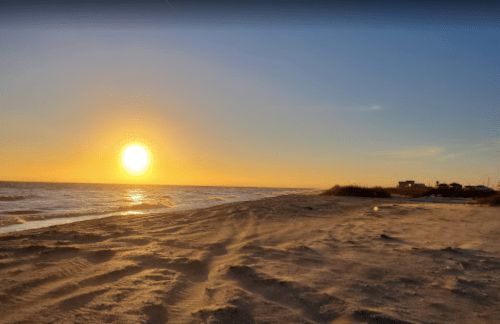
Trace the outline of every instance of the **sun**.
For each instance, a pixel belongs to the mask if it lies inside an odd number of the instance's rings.
[[[131,175],[137,176],[144,174],[148,167],[149,163],[149,156],[148,152],[145,147],[138,145],[130,145],[124,150],[122,158],[122,164],[125,170]]]

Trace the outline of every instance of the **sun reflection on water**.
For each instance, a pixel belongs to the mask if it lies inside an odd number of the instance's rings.
[[[133,203],[134,204],[140,204],[144,202],[146,197],[143,190],[139,189],[130,189],[127,194],[127,199]]]
[[[122,213],[124,215],[143,215],[146,213],[142,211],[127,211]]]

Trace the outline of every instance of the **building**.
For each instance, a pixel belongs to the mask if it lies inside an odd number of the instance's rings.
[[[462,189],[462,185],[457,183],[452,183],[448,186],[450,186],[450,188],[457,189]]]
[[[489,188],[485,186],[481,185],[475,186],[469,186],[471,185],[463,187],[466,190],[471,190],[488,191],[495,191],[491,188]]]
[[[403,187],[401,188],[408,187],[425,187],[425,184],[421,183],[414,183],[416,182],[412,180],[408,180],[406,181],[400,181],[399,183],[399,187]]]
[[[482,185],[478,185],[480,186],[475,186],[474,188],[475,190],[484,191],[494,191],[493,189]]]
[[[410,186],[416,182],[414,181],[409,180],[405,181],[400,181],[399,183],[399,187],[412,187]]]

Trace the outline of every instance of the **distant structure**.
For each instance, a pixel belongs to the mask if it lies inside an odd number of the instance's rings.
[[[408,187],[425,187],[425,184],[421,183],[414,183],[416,182],[412,180],[408,180],[406,181],[400,181],[399,183],[399,187],[403,187],[401,188]]]
[[[415,184],[415,181],[409,180],[405,181],[400,181],[399,183],[399,187],[410,187]]]
[[[442,189],[461,189],[464,187],[461,184],[454,182],[448,185],[448,184],[443,183],[439,183],[439,181],[436,181],[436,187]],[[471,186],[466,186],[466,188],[469,187]]]

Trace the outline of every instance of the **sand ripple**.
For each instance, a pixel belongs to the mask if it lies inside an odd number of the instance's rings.
[[[288,195],[255,201],[226,204],[205,209],[161,215],[140,215],[118,216],[28,231],[0,235],[0,323],[7,323],[261,323],[376,323],[389,324],[460,323],[500,323],[500,222],[497,209],[466,205],[408,201],[307,195]]]

